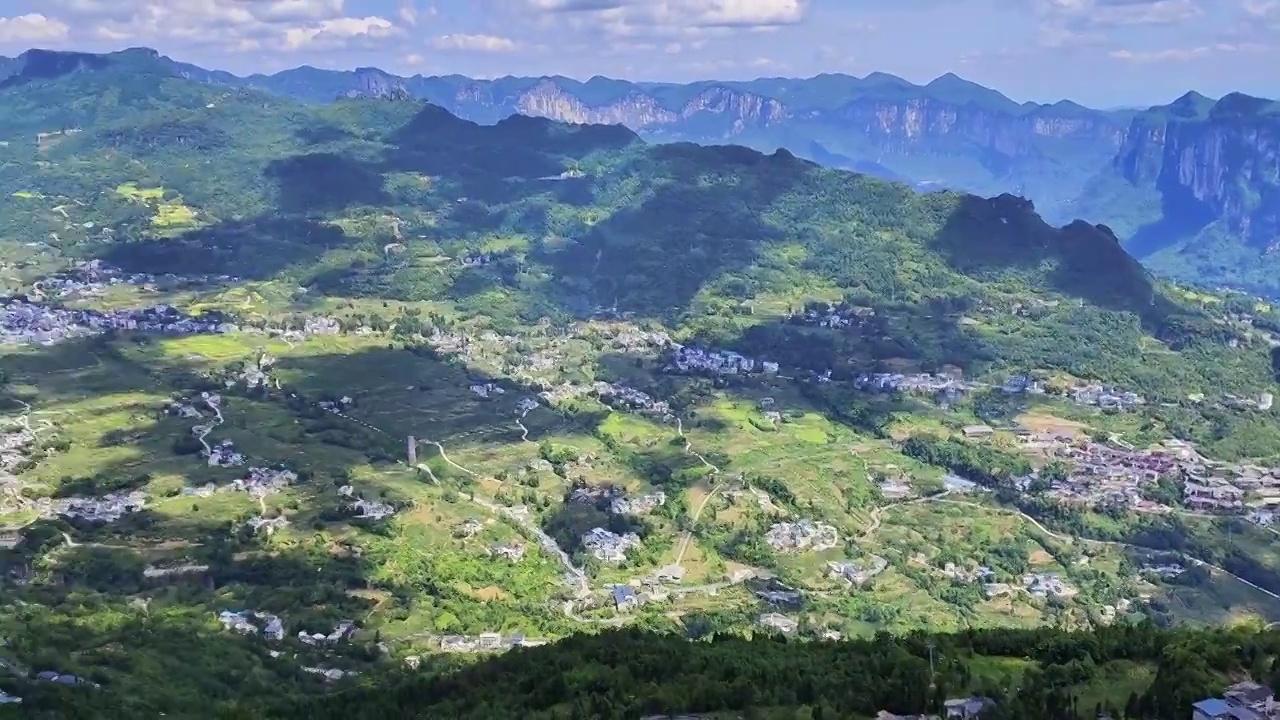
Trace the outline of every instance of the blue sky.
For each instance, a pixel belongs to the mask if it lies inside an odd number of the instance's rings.
[[[920,83],[949,71],[995,88],[1019,100],[1051,101],[1066,97],[1097,107],[1164,103],[1192,88],[1213,96],[1236,90],[1280,98],[1280,0],[0,0],[0,54],[13,54],[32,46],[102,51],[145,44],[181,60],[240,73],[269,72],[304,64],[337,69],[371,65],[402,74],[458,73],[477,76],[562,74],[583,79],[596,74],[633,79],[678,81],[885,71]]]

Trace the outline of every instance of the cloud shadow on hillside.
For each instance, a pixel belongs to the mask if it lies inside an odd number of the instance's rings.
[[[174,236],[115,242],[107,247],[97,256],[104,261],[127,272],[193,276],[226,275],[256,280],[269,279],[292,267],[313,262],[331,250],[347,246],[356,242],[336,226],[295,217],[263,217],[247,220],[229,220]]]
[[[1185,189],[1174,184],[1167,190],[1161,190],[1161,211],[1159,219],[1139,227],[1126,244],[1128,251],[1135,257],[1141,260],[1196,236],[1215,220],[1214,210]]]
[[[988,199],[965,195],[931,244],[955,270],[978,279],[997,280],[1010,275],[1026,275],[1034,286],[1036,274],[1043,272],[1047,262],[1054,266],[1045,279],[1048,288],[1109,310],[1133,312],[1149,320],[1164,312],[1149,276],[1139,263],[1122,248],[1118,240],[1109,230],[1078,220],[1060,229],[1047,225],[1034,211],[1029,201],[1008,194]]]
[[[540,257],[573,292],[605,307],[625,297],[625,309],[648,315],[670,315],[681,312],[709,282],[752,267],[768,245],[786,240],[786,231],[773,225],[762,215],[772,202],[793,188],[813,166],[782,151],[768,156],[738,146],[653,146],[644,162],[652,166],[644,170],[666,179],[637,206],[621,209],[593,225],[563,247],[545,250]],[[702,173],[740,175],[737,183],[698,182]]]
[[[265,176],[274,181],[277,187],[279,211],[296,215],[311,215],[340,211],[354,205],[385,205],[390,199],[384,188],[385,179],[378,169],[362,161],[342,155],[324,152],[296,156],[271,162],[264,171]]]

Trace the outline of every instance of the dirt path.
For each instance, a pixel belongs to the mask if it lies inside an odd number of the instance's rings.
[[[858,539],[865,539],[878,530],[881,525],[883,512],[890,509],[921,503],[935,501],[945,501],[946,496],[950,494],[952,490],[944,490],[941,494],[921,497],[887,504],[876,507],[871,512],[871,516],[872,522],[863,532]]]
[[[674,564],[681,565],[692,539],[693,532],[701,515],[708,504],[726,483],[722,481],[717,483],[713,481],[712,488],[699,504],[691,518],[690,528],[684,534]],[[721,469],[708,461],[700,454],[693,450],[690,442],[684,434],[681,419],[677,417],[677,435],[685,441],[685,452],[699,459],[704,465],[710,469],[712,478],[721,474]]]
[[[1159,552],[1159,550],[1139,545],[1117,541],[1100,540],[1058,533],[1050,530],[1037,520],[1019,509],[1013,508],[994,508],[970,502],[946,499],[941,501],[953,504],[990,509],[1018,515],[1052,538],[1068,543],[1077,542],[1099,546],[1130,548],[1151,552]],[[1191,556],[1183,555],[1190,563],[1227,576],[1280,602],[1280,594],[1270,591],[1223,568]]]
[[[515,421],[516,425],[521,429],[522,433],[520,438],[522,442],[531,442],[528,438],[530,430],[524,425],[523,420],[531,410],[525,410]]]
[[[220,407],[220,402],[211,402],[205,398],[205,405],[211,409],[215,414],[216,418],[216,422],[209,425],[202,425],[200,432],[196,434],[197,439],[203,447],[206,454],[212,456],[212,448],[207,441],[208,435],[212,432],[214,428],[224,423],[224,419]]]

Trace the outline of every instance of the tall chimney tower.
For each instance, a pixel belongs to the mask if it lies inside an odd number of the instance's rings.
[[[417,443],[414,436],[408,436],[407,441],[407,451],[408,463],[410,467],[414,467],[417,465],[416,452]]]

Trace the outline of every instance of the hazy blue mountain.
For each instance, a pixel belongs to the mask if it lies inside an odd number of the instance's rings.
[[[1280,288],[1268,254],[1277,237],[1276,136],[1279,119],[1273,102],[1233,93],[1217,101],[1192,92],[1167,105],[1140,110],[1094,110],[1066,100],[1051,104],[1023,103],[950,73],[921,86],[885,72],[858,77],[843,74],[686,83],[633,82],[596,76],[584,81],[558,76],[475,79],[460,75],[400,77],[372,67],[340,71],[301,67],[269,75],[242,77],[173,60],[141,47],[105,56],[32,50],[15,59],[0,59],[0,83],[30,82],[76,72],[101,61],[144,73],[173,75],[207,84],[258,90],[316,105],[350,97],[426,100],[466,119],[488,125],[517,114],[581,124],[622,124],[649,141],[743,145],[768,152],[782,147],[805,159],[911,185],[918,190],[959,189],[982,195],[1015,194],[1032,199],[1043,217],[1060,225],[1078,217],[1108,225],[1152,268],[1185,281],[1240,286],[1272,294]]]

